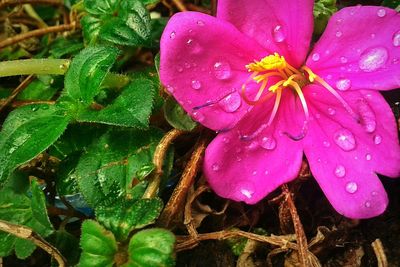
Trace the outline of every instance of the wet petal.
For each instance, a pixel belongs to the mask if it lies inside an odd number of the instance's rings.
[[[381,95],[373,91],[349,91],[341,94],[354,111],[359,115],[360,123],[355,120],[333,96],[322,87],[311,85],[304,89],[310,108],[310,112],[313,116],[309,126],[309,132],[304,141],[304,150],[314,176],[332,205],[339,213],[351,218],[367,218],[377,216],[385,210],[388,201],[386,193],[376,174],[378,173],[397,178],[400,174],[400,152],[394,116],[390,108]]]
[[[388,90],[400,87],[400,15],[394,10],[382,7],[375,6],[358,6],[343,9],[331,17],[327,28],[322,36],[315,46],[306,63],[314,72],[322,77],[335,88],[341,90],[360,89]],[[318,55],[318,60],[313,59],[314,55]]]
[[[238,29],[258,42],[270,51],[277,52],[285,57],[290,63],[296,67],[302,65],[306,56],[309,46],[313,29],[313,5],[314,1],[308,0],[283,0],[279,1],[273,0],[254,0],[250,1],[240,0],[218,0],[217,17],[230,22],[235,25]]]
[[[257,106],[239,122],[237,126],[229,131],[218,135],[207,148],[205,157],[204,168],[205,175],[210,185],[217,194],[223,197],[252,204],[256,203],[282,184],[297,177],[302,159],[302,152],[301,143],[289,139],[283,132],[295,129],[295,125],[301,125],[301,119],[297,114],[302,111],[292,92],[288,91],[282,97],[282,104],[273,123],[269,127],[263,128],[263,124],[267,123],[272,106],[272,101]]]
[[[207,127],[215,130],[219,130],[233,127],[236,123],[247,111],[248,105],[241,100],[238,91],[249,76],[245,65],[260,57],[265,52],[258,44],[241,33],[229,23],[210,16],[195,12],[183,12],[175,15],[171,18],[163,34],[161,41],[160,76],[162,82],[169,91],[193,118]]]

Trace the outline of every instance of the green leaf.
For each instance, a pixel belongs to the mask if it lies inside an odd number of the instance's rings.
[[[32,82],[18,95],[17,100],[50,100],[57,92],[59,90],[63,87],[63,82],[62,84],[63,78],[61,77],[57,77],[49,75],[38,75],[36,80]]]
[[[314,32],[317,34],[322,34],[327,24],[329,19],[337,10],[336,4],[336,0],[319,0],[314,3]]]
[[[165,101],[164,108],[164,116],[168,123],[173,127],[180,130],[189,131],[193,130],[197,125],[183,109],[174,99],[170,98],[169,98]]]
[[[147,128],[149,123],[149,118],[151,113],[153,102],[153,96],[156,89],[153,82],[151,80],[144,78],[137,78],[123,90],[121,94],[109,105],[99,111],[88,109],[81,111],[77,119],[78,121],[85,122],[94,122],[120,126],[143,128]]]
[[[100,89],[100,86],[113,64],[118,54],[118,49],[111,47],[102,47],[99,46],[95,47],[89,47],[83,50],[73,59],[65,77],[65,82],[64,97],[68,96],[70,100],[75,101],[80,105],[87,106],[91,104],[95,95],[97,95]]]
[[[151,29],[150,16],[147,10],[141,1],[115,1],[111,0],[107,1],[103,1],[85,0],[85,9],[90,15],[85,16],[81,21],[83,28],[85,39],[90,43],[96,43],[98,38],[115,44],[131,46],[135,46],[150,45]]]
[[[26,195],[22,193],[17,193],[9,187],[7,187],[0,191],[0,219],[16,224],[28,226],[41,236],[46,237],[52,233],[54,229],[48,218],[46,208],[44,195],[37,185],[36,181],[32,181],[31,187],[32,197],[30,198]],[[20,239],[10,234],[0,232],[0,257],[9,256],[14,248],[18,257],[22,259],[31,255],[35,248],[35,245],[29,241]]]
[[[51,45],[51,46],[49,51],[53,58],[62,58],[70,55],[74,55],[84,48],[82,41],[83,40],[72,38],[58,37]]]
[[[49,236],[49,240],[60,252],[66,259],[68,263],[68,266],[74,266],[78,263],[81,252],[79,248],[79,239],[78,239],[73,235],[64,230],[57,230],[53,235]]]
[[[82,233],[80,243],[81,249],[82,247],[82,252],[79,264],[80,267],[85,267],[100,266],[104,267],[113,266],[114,256],[117,251],[117,244],[113,234],[105,229],[95,221],[91,220],[85,220],[82,225]]]
[[[85,10],[89,13],[93,15],[98,15],[111,14],[116,10],[118,6],[120,1],[118,0],[84,0],[83,2],[84,4]]]
[[[108,205],[119,197],[128,197],[127,193],[131,189],[132,181],[135,177],[136,172],[144,165],[148,165],[152,158],[155,148],[162,136],[162,131],[155,129],[151,129],[147,131],[142,131],[131,129],[112,129],[93,143],[81,157],[77,166],[72,174],[77,180],[80,189],[86,200],[92,207],[96,207],[100,205]],[[136,154],[138,158],[132,162],[129,158],[135,156]]]
[[[122,201],[111,206],[96,208],[96,215],[98,220],[108,229],[112,231],[118,240],[122,241],[126,239],[132,230],[142,228],[150,224],[152,224],[159,215],[163,206],[163,202],[157,198],[152,199],[140,199],[136,201]]]
[[[125,267],[163,267],[174,266],[175,261],[173,251],[174,253],[174,248],[175,238],[173,234],[167,230],[154,228],[155,229],[150,229],[141,231],[136,234],[132,237],[130,241],[128,250],[129,254],[129,259],[128,263],[123,266]]]
[[[383,6],[389,7],[395,9],[399,9],[400,5],[400,0],[384,0],[382,3]]]
[[[29,105],[17,109],[10,113],[3,125],[2,131],[0,133],[0,185],[5,181],[13,170],[20,165],[32,159],[49,147],[53,143],[57,140],[59,136],[63,133],[70,120],[63,109],[56,105],[39,104]]]

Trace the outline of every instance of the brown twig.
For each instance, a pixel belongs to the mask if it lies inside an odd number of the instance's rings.
[[[194,238],[191,236],[177,236],[177,240],[176,251],[178,252],[194,248],[200,241],[211,240],[221,240],[238,237],[242,237],[261,242],[266,243],[277,246],[283,248],[293,249],[295,250],[299,247],[294,243],[290,241],[295,240],[295,235],[275,236],[274,235],[268,236],[258,235],[253,233],[249,233],[244,231],[238,230],[224,230],[222,231],[209,233],[199,234]]]
[[[378,265],[378,267],[387,267],[388,265],[387,259],[382,243],[380,239],[377,239],[371,244],[377,259]]]
[[[13,101],[11,105],[12,108],[15,108],[27,105],[38,104],[44,104],[53,105],[57,102],[50,100],[15,100],[17,101]],[[4,105],[3,104],[6,100],[4,101],[0,101],[0,105]]]
[[[1,103],[0,108],[0,112],[14,100],[20,92],[24,90],[30,83],[33,79],[34,78],[33,75],[30,75],[24,79],[18,86],[17,88],[13,90],[10,96]]]
[[[70,24],[66,24],[48,27],[31,31],[11,37],[8,38],[3,41],[0,42],[0,48],[3,48],[7,46],[12,45],[19,42],[30,38],[35,37],[41,36],[50,33],[52,33],[70,31],[76,28],[76,24],[77,23],[73,22]]]
[[[175,188],[170,199],[169,200],[160,216],[158,221],[159,225],[165,228],[170,228],[171,223],[181,208],[184,200],[190,187],[193,183],[196,176],[201,165],[203,154],[207,145],[208,139],[203,137],[196,143],[196,144],[190,160],[189,161],[186,166],[180,180],[178,184]]]
[[[59,6],[64,6],[64,2],[61,0],[1,0],[0,3],[0,9],[1,9],[7,6],[19,5],[26,4],[41,4]]]
[[[287,185],[286,184],[282,186],[283,193],[284,193],[286,197],[285,199],[288,206],[291,214],[296,236],[297,238],[298,250],[300,265],[304,267],[307,267],[311,265],[309,265],[309,261],[308,254],[309,254],[307,241],[302,224],[299,217],[290,191]]]
[[[161,180],[163,173],[163,168],[162,170],[164,160],[166,156],[168,149],[172,142],[178,137],[184,133],[184,131],[177,129],[172,129],[162,138],[155,151],[153,159],[153,162],[155,166],[154,174],[151,181],[144,194],[142,198],[151,198],[155,196],[158,190]]]
[[[187,9],[183,3],[182,4],[181,0],[172,0],[172,1],[176,7],[177,7],[179,11],[187,11]]]
[[[17,225],[6,221],[0,220],[0,230],[16,236],[23,239],[29,240],[44,250],[54,258],[58,263],[60,267],[66,267],[66,260],[58,250],[33,231],[32,229],[25,226]]]

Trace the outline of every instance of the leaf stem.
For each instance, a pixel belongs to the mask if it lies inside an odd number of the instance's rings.
[[[27,59],[25,60],[17,60],[0,62],[0,77],[14,76],[21,75],[41,74],[56,75],[61,75],[65,74],[66,70],[67,70],[71,60],[63,59]]]
[[[34,232],[32,229],[25,226],[13,224],[6,221],[0,220],[0,230],[16,236],[20,238],[32,241],[35,244],[40,247],[53,257],[58,263],[60,267],[66,267],[66,260],[58,250],[40,236]]]

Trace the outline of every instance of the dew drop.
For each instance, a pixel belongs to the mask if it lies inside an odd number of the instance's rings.
[[[230,64],[224,61],[219,61],[215,63],[213,67],[214,69],[214,74],[217,79],[221,80],[225,80],[230,78],[231,76],[231,69]]]
[[[382,9],[378,9],[377,13],[378,17],[382,17],[381,18],[385,16],[386,14],[386,10],[381,8]]]
[[[172,95],[174,93],[175,89],[173,86],[169,85],[166,86],[167,91],[171,93]]]
[[[223,137],[223,141],[225,144],[229,144],[230,142],[230,138],[226,137]]]
[[[344,128],[341,129],[335,132],[334,136],[334,140],[337,145],[342,149],[345,151],[350,151],[356,148],[356,141],[353,134],[348,130]]]
[[[376,119],[375,114],[368,104],[365,100],[362,100],[358,102],[358,111],[361,117],[362,125],[364,129],[367,133],[371,133],[375,131],[376,129]]]
[[[336,83],[336,88],[339,90],[344,91],[348,90],[351,86],[351,81],[348,79],[339,79]]]
[[[275,138],[272,136],[264,136],[261,141],[261,147],[262,147],[267,150],[273,150],[275,149],[277,144]]]
[[[378,145],[381,144],[382,140],[382,137],[379,135],[375,135],[373,138],[374,144]]]
[[[269,171],[267,170],[263,173],[266,175],[270,174],[269,173]]]
[[[352,194],[356,192],[358,188],[358,187],[357,183],[353,182],[349,182],[347,183],[345,188],[347,192]]]
[[[400,45],[400,30],[398,31],[393,35],[393,39],[392,40],[393,44],[395,47],[399,47]]]
[[[197,23],[197,25],[202,26],[206,25],[205,24],[204,21],[200,20],[198,20]]]
[[[314,53],[312,56],[312,60],[314,61],[318,61],[320,58],[320,54],[318,53]]]
[[[373,196],[377,196],[378,194],[376,191],[372,191],[371,194]]]
[[[251,182],[241,182],[236,185],[236,189],[235,191],[240,193],[239,197],[238,195],[239,200],[242,200],[251,199],[255,191],[255,187],[253,183]]]
[[[194,40],[192,39],[188,39],[186,43],[188,46],[189,47],[191,48],[191,52],[195,54],[197,54],[201,52],[203,50],[200,44]]]
[[[365,72],[371,72],[376,70],[384,66],[387,61],[388,57],[388,52],[386,48],[382,47],[377,47],[375,48],[369,49],[363,52],[360,57],[359,64],[359,68]]]
[[[281,25],[278,25],[274,27],[272,31],[272,35],[275,42],[280,43],[284,41],[286,37],[282,27]]]
[[[346,57],[342,56],[340,59],[340,62],[344,64],[348,62],[348,59]]]
[[[364,205],[365,205],[366,208],[370,208],[371,206],[371,202],[370,201],[366,201]]]
[[[173,30],[170,34],[170,39],[175,39],[176,35],[176,32],[174,31]]]
[[[346,174],[346,170],[344,166],[343,165],[339,165],[336,167],[334,172],[337,177],[340,178],[344,177]]]
[[[250,151],[253,151],[257,149],[259,145],[258,142],[254,141],[252,141],[247,147],[246,145],[246,149]]]
[[[183,72],[183,68],[180,66],[179,66],[175,69],[180,73],[182,73]]]
[[[199,122],[203,122],[205,118],[205,117],[200,111],[196,111],[192,113],[192,115],[193,119]]]
[[[333,108],[328,108],[328,114],[333,116],[334,115],[336,114],[336,110]]]
[[[339,38],[340,37],[341,37],[343,33],[341,31],[337,31],[335,35],[335,36]]]
[[[215,163],[212,165],[212,170],[216,172],[220,170],[220,168],[219,164]]]
[[[366,154],[365,159],[368,161],[370,161],[372,158],[371,154],[367,153],[369,154]]]
[[[38,110],[40,108],[36,106],[32,106],[31,109],[33,112]]]
[[[254,176],[257,175],[258,172],[256,170],[252,172],[253,177]]]
[[[192,88],[196,90],[202,89],[201,88],[202,85],[200,81],[196,80],[192,80],[191,85]]]
[[[325,141],[324,140],[323,145],[326,147],[330,147],[331,144],[329,143],[331,142]]]
[[[235,92],[231,94],[222,99],[219,103],[219,105],[225,112],[232,113],[236,111],[240,108],[242,102],[241,100],[241,96],[236,92]]]

